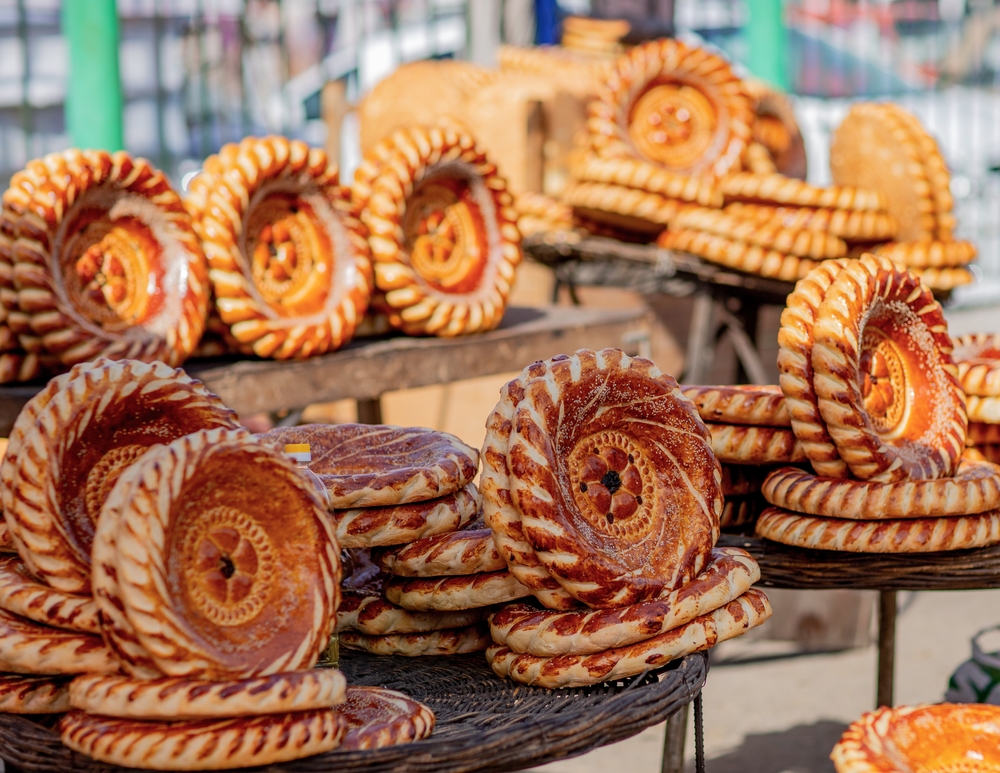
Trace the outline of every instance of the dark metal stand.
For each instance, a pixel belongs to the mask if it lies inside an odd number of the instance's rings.
[[[878,667],[876,708],[884,706],[890,707],[894,705],[894,675],[896,619],[897,609],[897,591],[881,590],[879,594],[878,641]]]

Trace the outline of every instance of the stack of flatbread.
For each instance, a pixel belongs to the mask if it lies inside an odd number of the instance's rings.
[[[894,104],[861,103],[854,106],[832,137],[830,164],[834,182],[840,185],[861,186],[878,191],[885,197],[887,209],[899,226],[894,239],[872,238],[866,249],[885,256],[917,273],[928,288],[944,291],[974,281],[967,266],[976,256],[975,246],[969,242],[955,239],[953,234],[956,224],[950,187],[950,174],[937,144],[915,116]]]
[[[517,214],[517,226],[522,236],[526,237],[541,233],[560,232],[569,232],[573,226],[573,215],[572,210],[569,206],[543,194],[528,192],[517,194],[514,199],[513,207]]]
[[[758,566],[744,550],[715,548],[723,502],[721,470],[711,448],[711,437],[692,403],[650,361],[612,350],[585,350],[531,365],[502,389],[500,401],[488,420],[481,481],[484,516],[500,559],[523,589],[524,601],[504,606],[488,617],[494,645],[486,653],[495,673],[526,684],[550,687],[581,686],[635,675],[740,634],[766,620],[771,611],[763,594],[749,587],[759,576]]]
[[[1000,467],[965,454],[968,439],[983,437],[969,425],[963,381],[972,386],[979,362],[968,348],[963,370],[956,367],[942,309],[918,276],[881,256],[865,255],[859,260],[827,260],[798,282],[781,317],[778,366],[782,393],[796,443],[815,472],[786,467],[770,473],[763,485],[763,495],[772,506],[758,516],[757,535],[795,546],[855,552],[923,552],[971,548],[1000,543]]]
[[[427,429],[369,425],[343,424],[274,429],[259,438],[277,447],[289,443],[310,443],[313,458],[310,467],[326,486],[334,529],[349,562],[344,581],[344,596],[336,618],[341,646],[375,653],[415,656],[455,654],[483,650],[489,643],[483,606],[509,599],[509,589],[518,585],[490,562],[489,531],[474,528],[480,507],[478,491],[472,482],[478,471],[479,453],[449,434]]]
[[[966,442],[973,457],[1000,464],[1000,333],[966,335],[955,338],[953,356],[958,368],[959,381],[965,394],[969,424]]]

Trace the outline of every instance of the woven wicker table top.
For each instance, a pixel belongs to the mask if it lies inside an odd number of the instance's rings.
[[[799,589],[835,589],[840,588],[882,590],[962,590],[1000,588],[1000,545],[975,549],[929,553],[885,554],[867,554],[798,548],[759,538],[723,534],[718,545],[742,547],[754,556],[761,568],[760,585],[764,587]]]
[[[400,690],[429,705],[438,717],[433,736],[417,743],[371,751],[333,752],[293,762],[253,770],[312,773],[364,771],[368,773],[482,773],[517,770],[572,756],[622,740],[660,722],[694,699],[707,677],[707,657],[699,652],[636,678],[586,689],[550,690],[521,686],[493,675],[481,654],[436,658],[390,658],[347,651],[340,664],[350,684],[380,686]],[[40,721],[13,715],[0,715],[0,755],[10,771],[80,771],[87,772],[122,770],[68,751],[52,728],[52,718]]]

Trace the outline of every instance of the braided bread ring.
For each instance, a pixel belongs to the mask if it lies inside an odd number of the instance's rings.
[[[971,284],[977,280],[975,276],[967,267],[953,267],[951,268],[910,268],[912,272],[918,276],[923,284],[930,289],[942,292],[949,291],[961,286]]]
[[[388,634],[377,636],[371,636],[351,631],[342,632],[339,636],[341,645],[349,649],[356,649],[378,655],[389,656],[396,655],[408,657],[445,656],[481,652],[492,644],[488,628],[484,623],[464,628],[407,634]]]
[[[702,48],[691,48],[673,38],[638,44],[619,58],[612,73],[590,106],[588,124],[589,138],[600,156],[648,160],[673,170],[696,176],[703,173],[721,175],[739,163],[749,139],[753,112],[752,104],[726,61]]]
[[[743,167],[752,174],[777,174],[778,170],[770,153],[766,147],[759,142],[754,141],[749,143],[745,152]]]
[[[438,611],[416,612],[397,606],[381,596],[368,596],[346,592],[337,611],[337,632],[352,630],[371,636],[418,633],[472,626],[486,618],[486,608],[442,612]]]
[[[812,363],[820,413],[840,455],[857,478],[887,482],[904,479],[929,479],[953,476],[964,447],[967,425],[964,397],[951,356],[952,345],[940,305],[916,277],[884,258],[868,255],[845,266],[827,290],[813,327]]]
[[[874,520],[971,515],[1000,508],[1000,467],[989,463],[962,460],[954,478],[940,478],[932,480],[906,480],[890,483],[821,478],[799,469],[785,468],[772,473],[765,482],[761,492],[770,504],[798,513],[855,520]]]
[[[104,507],[94,543],[95,596],[101,609],[105,636],[114,642],[132,635],[162,675],[209,679],[240,679],[312,667],[334,628],[340,596],[339,548],[320,500],[286,456],[257,442],[246,431],[199,431],[151,450],[123,474]],[[144,663],[124,663],[133,676],[146,677]],[[115,621],[123,616],[130,627],[120,634]],[[115,598],[122,606],[113,610]]]
[[[894,238],[898,230],[895,221],[889,214],[880,211],[781,206],[740,202],[733,202],[726,205],[723,210],[728,215],[760,224],[777,223],[785,229],[823,231],[848,241],[881,241]]]
[[[431,709],[400,692],[378,687],[365,687],[353,686],[347,689],[346,702],[337,709],[347,722],[348,730],[340,748],[344,750],[358,750],[375,749],[417,741],[427,737],[433,732],[436,717]]]
[[[658,233],[680,213],[685,205],[676,199],[668,198],[658,193],[629,188],[614,184],[598,182],[577,182],[569,185],[562,195],[564,201],[591,218],[598,219],[604,213],[622,217],[610,221],[609,224],[627,227],[633,221],[638,221],[638,232]]]
[[[453,126],[426,128],[416,127],[396,132],[376,146],[356,172],[354,191],[363,221],[369,229],[378,295],[375,306],[388,316],[391,325],[407,333],[452,336],[492,330],[500,324],[514,278],[515,269],[522,259],[516,212],[505,181],[465,129]]]
[[[967,413],[970,424],[977,423],[1000,424],[1000,396],[982,397],[974,395],[966,395],[966,405]]]
[[[44,626],[0,609],[0,672],[49,675],[91,673],[105,674],[119,672],[120,665],[102,639],[98,636]]]
[[[659,195],[667,199],[683,201],[718,207],[722,205],[722,197],[710,178],[677,174],[669,171],[656,164],[638,159],[620,158],[607,159],[588,155],[581,158],[569,168],[572,176],[581,182],[600,183],[624,187]]]
[[[681,393],[694,403],[702,419],[706,422],[741,424],[756,426],[785,427],[790,426],[790,419],[780,387],[747,385],[729,386],[705,386],[681,385]]]
[[[491,529],[475,529],[426,537],[409,544],[376,552],[372,559],[386,572],[397,576],[428,577],[459,575],[470,575],[505,570],[508,566],[497,550]]]
[[[741,596],[716,610],[693,620],[684,625],[635,644],[606,650],[589,655],[563,655],[550,658],[515,653],[505,647],[495,646],[487,650],[486,657],[495,673],[521,683],[546,688],[581,687],[637,675],[657,668],[685,655],[710,648],[723,641],[737,637],[767,620],[772,612],[764,593],[752,588]]]
[[[784,395],[793,431],[804,453],[818,474],[834,478],[846,477],[848,468],[841,458],[820,414],[813,383],[814,379],[811,357],[813,342],[813,328],[820,305],[835,277],[848,264],[843,260],[833,260],[820,264],[797,282],[794,291],[786,297],[786,308],[782,311],[778,336],[779,351],[777,359],[780,386]]]
[[[338,748],[346,732],[347,723],[334,709],[321,709],[284,714],[224,719],[179,720],[175,722],[149,721],[109,718],[74,710],[63,717],[58,726],[63,744],[75,751],[101,762],[132,768],[171,770],[216,770],[264,765],[289,761],[322,753]]]
[[[11,478],[17,482],[18,490],[9,496],[10,510],[5,509],[6,523],[24,548],[20,552],[30,572],[58,591],[89,595],[92,534],[103,504],[119,475],[151,446],[207,427],[235,428],[235,414],[199,382],[161,362],[149,364],[133,360],[101,360],[75,372],[71,379],[60,382],[62,389],[52,394],[46,389],[45,406],[38,411],[33,430],[22,436]]]
[[[802,445],[790,430],[780,428],[718,424],[707,424],[712,436],[712,449],[717,459],[722,463],[735,464],[761,464],[796,463],[806,461],[806,456]]]
[[[1000,396],[1000,333],[994,334],[974,334],[961,336],[953,339],[954,345],[953,358],[957,364],[960,383],[967,394],[985,397]]]
[[[873,252],[905,266],[919,269],[962,267],[972,262],[978,254],[975,245],[970,241],[950,241],[904,242],[892,242],[874,247]]]
[[[438,578],[404,578],[394,577],[386,581],[384,588],[385,597],[392,603],[411,611],[454,611],[474,609],[512,601],[531,595],[531,590],[520,583],[506,569],[488,573]]]
[[[104,356],[180,364],[195,349],[204,329],[209,303],[209,287],[204,253],[193,229],[191,217],[164,174],[142,159],[134,159],[126,153],[71,149],[31,162],[13,177],[4,204],[22,213],[15,223],[17,238],[12,247],[13,277],[21,328],[28,327],[20,342],[29,352],[48,351],[66,366]]]
[[[0,712],[14,714],[53,714],[66,712],[70,709],[69,694],[70,677],[45,677],[4,674],[0,676]]]
[[[804,276],[817,265],[815,261],[740,241],[692,229],[665,230],[657,240],[657,245],[666,249],[688,252],[709,261],[737,270],[770,278],[793,281]]]
[[[329,708],[345,701],[346,679],[342,673],[333,669],[316,669],[255,677],[234,681],[212,681],[167,677],[150,680],[141,680],[120,676],[85,675],[76,678],[70,687],[70,700],[72,707],[93,714],[112,717],[177,721],[205,718],[226,718],[238,716],[252,716]]]
[[[838,258],[846,255],[848,248],[843,240],[825,231],[799,229],[795,230],[786,228],[774,221],[762,224],[728,215],[717,209],[689,207],[677,215],[671,222],[671,227],[678,230],[689,229],[712,233],[729,239],[742,241],[791,255],[813,259]]]
[[[842,186],[822,188],[811,185],[801,180],[777,174],[763,175],[748,173],[736,173],[722,178],[717,185],[727,201],[740,201],[791,206],[878,212],[886,210],[886,199],[881,193],[870,189]]]
[[[868,521],[839,519],[797,514],[773,507],[764,511],[758,518],[756,529],[757,536],[785,544],[805,548],[863,553],[910,553],[933,552],[974,548],[1000,543],[1000,511],[994,510],[972,515],[952,517]]]
[[[490,615],[490,627],[494,642],[516,653],[526,653],[542,657],[565,655],[587,655],[640,642],[681,626],[734,600],[759,579],[759,568],[750,555],[737,548],[715,548],[705,570],[687,585],[653,601],[614,609],[559,612],[540,610],[528,604],[518,603],[506,606]]]
[[[100,635],[100,629],[97,607],[92,597],[66,594],[38,582],[28,574],[20,558],[13,556],[0,557],[0,608],[38,623],[68,630]]]

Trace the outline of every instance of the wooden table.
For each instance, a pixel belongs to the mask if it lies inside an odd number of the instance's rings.
[[[359,420],[368,423],[381,423],[380,396],[387,392],[521,370],[534,361],[583,348],[622,347],[634,354],[648,348],[649,323],[642,309],[602,310],[561,307],[541,308],[511,307],[498,330],[479,335],[447,339],[396,336],[358,340],[335,353],[303,360],[283,361],[232,359],[188,361],[183,369],[200,380],[240,415],[300,409],[310,404],[350,398],[359,401]],[[42,388],[42,383],[0,387],[0,435],[6,436],[23,404]]]

